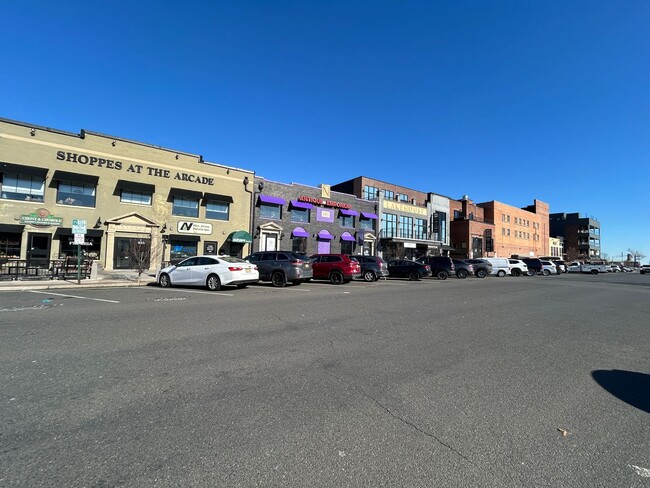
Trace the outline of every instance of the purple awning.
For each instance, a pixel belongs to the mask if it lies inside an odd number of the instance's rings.
[[[308,209],[312,209],[313,205],[309,203],[295,200],[291,200],[290,202],[291,206],[298,208]]]
[[[340,212],[341,214],[349,216],[358,216],[359,214],[360,213],[355,210],[341,209]]]
[[[292,235],[296,237],[309,237],[309,233],[305,231],[305,229],[301,227],[297,227],[292,231]]]
[[[286,202],[283,198],[268,195],[260,194],[259,196],[259,200],[264,203],[271,204],[283,205],[287,203]]]
[[[376,214],[372,213],[365,212],[361,212],[361,216],[367,219],[373,219],[378,220],[378,216]]]
[[[346,241],[355,241],[355,238],[348,232],[343,232],[341,235],[341,240]]]
[[[324,230],[319,231],[318,236],[319,239],[323,239],[330,240],[334,239],[334,237],[333,235],[329,233],[329,231],[322,229]]]

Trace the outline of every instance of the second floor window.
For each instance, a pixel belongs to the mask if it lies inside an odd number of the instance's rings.
[[[413,217],[401,216],[399,218],[399,237],[406,238],[413,238]]]
[[[278,204],[264,203],[260,203],[259,208],[260,206],[260,218],[269,219],[274,219],[278,220],[281,219],[281,206]]]
[[[382,237],[393,237],[396,235],[397,221],[397,215],[391,214],[384,214],[382,221]]]
[[[221,202],[212,200],[208,200],[206,203],[206,218],[225,221],[229,221],[229,203],[225,202]]]
[[[310,219],[310,209],[299,208],[293,207],[295,208],[291,208],[291,222],[309,223]]]
[[[372,219],[366,219],[362,217],[361,217],[359,221],[359,225],[361,229],[368,230],[373,230],[374,226],[373,221]]]
[[[363,198],[367,200],[376,200],[378,197],[378,188],[372,186],[366,185],[365,184],[363,191]]]
[[[58,184],[57,199],[57,204],[91,207],[95,207],[95,185],[73,182],[60,181]]]
[[[194,217],[198,217],[199,199],[190,199],[180,196],[174,196],[173,198],[172,215],[177,216]]]
[[[43,177],[6,173],[3,176],[0,195],[2,199],[21,200],[26,200],[39,202],[43,202],[44,194],[44,179]]]
[[[124,189],[120,191],[120,203],[129,203],[147,205],[151,205],[152,199],[152,194],[148,192],[135,191]]]
[[[417,239],[423,239],[421,240],[427,239],[427,224],[426,220],[422,219],[415,219],[415,236],[413,236]]]
[[[350,215],[348,215],[340,214],[338,218],[340,227],[350,228],[354,228],[354,216]]]

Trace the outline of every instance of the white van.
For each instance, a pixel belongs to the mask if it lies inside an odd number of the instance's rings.
[[[501,277],[511,274],[510,269],[510,264],[508,258],[488,257],[482,257],[482,259],[491,263],[492,265],[492,275],[495,275]]]

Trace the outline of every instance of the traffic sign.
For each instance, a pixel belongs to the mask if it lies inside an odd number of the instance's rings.
[[[73,244],[76,245],[84,245],[85,243],[85,234],[79,233],[75,233],[74,236],[74,240]]]
[[[86,221],[85,219],[73,219],[72,222],[72,233],[76,235],[77,234],[86,234],[87,232]]]

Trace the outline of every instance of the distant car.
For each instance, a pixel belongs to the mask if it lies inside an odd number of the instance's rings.
[[[353,279],[357,279],[361,277],[361,267],[359,262],[345,254],[316,254],[309,257],[312,263],[313,275],[313,279],[321,279],[328,280],[333,284],[339,284],[348,283]]]
[[[455,274],[455,265],[452,258],[444,256],[426,256],[415,260],[419,263],[428,265],[431,272],[431,276],[435,277],[441,280],[445,280],[449,276]]]
[[[474,270],[473,265],[461,260],[453,259],[453,261],[457,278],[461,279],[465,279],[469,276],[474,276]]]
[[[242,259],[229,256],[194,256],[181,261],[177,264],[166,267],[158,271],[156,275],[156,281],[162,287],[169,287],[173,285],[196,286],[204,286],[213,291],[219,291],[223,285],[236,285],[239,289],[259,281],[259,273],[256,266]]]
[[[643,274],[650,274],[650,265],[642,265],[640,268],[640,273]]]
[[[491,274],[499,277],[503,277],[510,274],[510,270],[509,261],[507,258],[493,257],[482,258],[482,260],[489,262],[493,268]]]
[[[413,281],[421,280],[422,278],[431,276],[431,270],[429,265],[405,259],[398,259],[388,262],[389,277],[405,277]]]
[[[374,256],[352,255],[351,257],[355,259],[360,263],[361,269],[361,275],[363,279],[368,282],[375,281],[382,277],[387,277],[389,274],[388,267],[385,261],[378,257]]]
[[[623,271],[621,267],[619,265],[615,264],[611,264],[610,267],[611,272],[621,272]]]
[[[543,266],[541,260],[537,258],[522,258],[522,261],[526,263],[529,271],[528,274],[529,276],[533,276],[539,273],[541,274],[543,270]]]
[[[555,256],[540,256],[539,259],[543,261],[549,261],[554,264],[558,269],[560,273],[566,273],[567,269],[565,261],[560,258],[561,257]]]
[[[516,276],[527,275],[529,272],[527,264],[523,261],[519,259],[509,259],[510,272],[511,276]]]
[[[260,281],[270,281],[276,287],[281,287],[285,286],[287,282],[297,285],[310,280],[313,276],[312,264],[307,256],[290,251],[265,251],[263,252],[255,252],[244,259],[258,266],[260,277]]]
[[[479,278],[484,278],[490,274],[492,274],[493,268],[492,264],[482,259],[465,259],[464,261],[468,263],[473,265],[475,276]]]
[[[541,260],[542,266],[542,270],[541,272],[544,276],[548,276],[552,274],[560,274],[560,273],[557,268],[556,265],[549,261]]]

